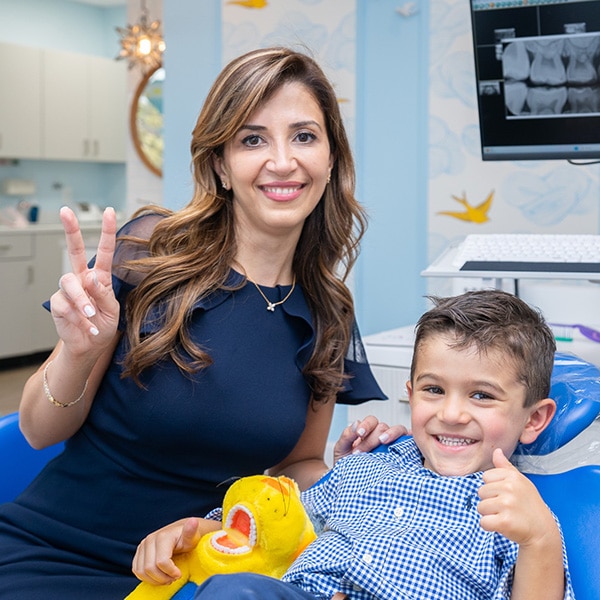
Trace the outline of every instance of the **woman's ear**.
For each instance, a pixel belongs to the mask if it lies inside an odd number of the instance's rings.
[[[550,423],[556,411],[556,404],[554,400],[547,398],[537,402],[531,409],[531,412],[520,437],[520,442],[524,444],[529,444],[534,442],[537,438],[546,428]]]
[[[219,178],[223,179],[227,177],[227,175],[223,167],[223,158],[218,155],[213,153],[212,158],[212,162],[213,168]]]

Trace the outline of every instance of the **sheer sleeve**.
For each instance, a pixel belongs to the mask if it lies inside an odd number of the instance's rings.
[[[351,377],[345,381],[344,389],[337,396],[337,403],[342,404],[355,405],[363,403],[370,400],[386,400],[387,396],[383,393],[372,372],[369,364],[364,346],[357,323],[355,320],[349,347],[344,361],[345,367],[345,373]]]

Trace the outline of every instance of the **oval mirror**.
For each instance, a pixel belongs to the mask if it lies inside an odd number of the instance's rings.
[[[130,116],[130,127],[133,143],[138,154],[143,163],[156,175],[162,176],[163,150],[164,145],[163,132],[163,84],[165,76],[165,69],[160,66],[146,74],[138,86],[132,102]]]

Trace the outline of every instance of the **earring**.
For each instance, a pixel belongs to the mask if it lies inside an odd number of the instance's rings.
[[[222,179],[221,182],[222,186],[224,190],[228,191],[229,189],[228,185],[226,181]]]
[[[327,177],[326,183],[329,184],[331,181],[331,170],[330,170]]]

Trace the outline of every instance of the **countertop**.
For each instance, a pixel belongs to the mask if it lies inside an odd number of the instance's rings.
[[[63,225],[58,221],[57,223],[31,223],[24,227],[13,227],[4,225],[0,225],[0,235],[10,234],[11,235],[22,235],[34,233],[48,233],[63,232]],[[80,227],[82,231],[98,231],[101,227],[101,221],[80,221]]]

